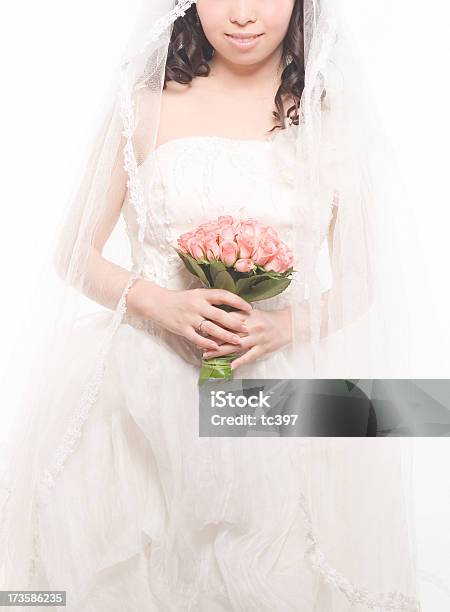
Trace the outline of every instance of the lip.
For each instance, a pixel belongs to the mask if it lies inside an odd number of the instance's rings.
[[[257,44],[259,39],[264,35],[263,33],[257,34],[245,33],[239,33],[235,34],[225,34],[226,38],[239,49],[246,49],[253,48]]]

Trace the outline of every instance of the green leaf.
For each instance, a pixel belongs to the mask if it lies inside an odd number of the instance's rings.
[[[183,262],[190,273],[199,278],[202,283],[205,287],[210,288],[211,286],[209,281],[207,277],[200,264],[193,258],[188,254],[183,253],[179,251],[178,252]]]
[[[211,261],[209,265],[209,268],[212,280],[213,286],[215,283],[215,278],[218,273],[223,271],[227,269],[224,263],[220,261]]]
[[[214,288],[224,289],[233,293],[236,293],[236,286],[232,277],[226,269],[219,271],[215,274],[214,281]]]
[[[248,290],[252,286],[264,280],[266,278],[269,276],[266,274],[257,274],[243,278],[238,279],[236,282],[236,287],[239,295],[241,295],[241,292]]]
[[[185,266],[191,274],[195,275],[195,272],[189,261],[188,256],[180,251],[178,251],[178,253]]]
[[[246,291],[240,294],[242,298],[249,302],[259,301],[273,297],[280,294],[289,286],[291,279],[275,279],[269,278],[256,285],[251,287]]]

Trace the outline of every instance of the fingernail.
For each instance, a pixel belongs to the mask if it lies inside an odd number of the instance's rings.
[[[241,338],[238,336],[233,336],[233,340],[235,343],[239,343],[241,342]]]

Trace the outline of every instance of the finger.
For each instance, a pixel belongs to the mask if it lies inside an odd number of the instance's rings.
[[[202,326],[202,331],[213,337],[221,340],[224,342],[230,343],[236,345],[240,345],[241,341],[241,337],[237,334],[230,331],[216,324],[210,320],[207,320]]]
[[[199,334],[194,330],[191,327],[186,334],[186,338],[195,344],[198,348],[203,349],[207,349],[215,350],[219,348],[219,345],[215,341],[205,337]]]
[[[243,355],[235,359],[231,363],[231,369],[234,370],[239,367],[246,365],[255,361],[260,355],[259,348],[255,345],[250,349]]]
[[[241,345],[238,347],[229,343],[220,344],[219,348],[214,350],[209,348],[206,352],[202,353],[204,357],[217,357],[228,354],[231,352],[236,352],[236,350],[243,351],[248,351],[253,345],[250,337],[246,337],[241,339]]]
[[[240,320],[244,322],[247,322],[249,318],[252,314],[254,311],[252,308],[252,312],[235,311],[232,312],[233,316],[237,317]]]
[[[220,289],[207,289],[207,300],[212,304],[226,304],[247,312],[251,312],[252,307],[249,303],[239,296],[229,291]]]
[[[214,340],[219,347],[223,345],[228,343],[212,336],[208,336],[213,340]],[[236,350],[236,345],[234,345],[235,347]],[[209,349],[207,350],[211,350],[213,349]]]
[[[219,349],[215,350],[208,350],[202,353],[204,358],[217,357],[225,356],[234,352],[236,352],[236,346],[228,343],[224,343],[220,345]]]
[[[216,343],[219,347],[223,345],[224,344],[226,344],[226,342],[220,339],[212,337],[213,336],[210,336]]]
[[[214,321],[226,328],[237,331],[246,332],[248,331],[247,326],[245,321],[236,315],[236,313],[228,313],[214,306],[210,306],[204,316],[206,318]],[[246,318],[249,315],[245,314]]]

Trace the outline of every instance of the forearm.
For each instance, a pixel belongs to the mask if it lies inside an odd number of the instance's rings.
[[[84,276],[81,280],[80,289],[86,296],[101,305],[111,310],[115,310],[125,288],[132,274],[131,271],[108,260],[100,253],[92,247]]]
[[[82,269],[78,274],[64,269],[60,266],[56,268],[59,275],[87,297],[106,308],[115,310],[124,291],[132,275],[131,271],[105,258],[97,249],[91,246],[86,257],[85,265],[79,265]],[[152,314],[152,304],[156,302],[156,294],[164,289],[155,283],[144,279],[138,279],[128,291],[126,302],[127,310],[130,314],[149,318]],[[142,290],[145,285],[145,291]]]

